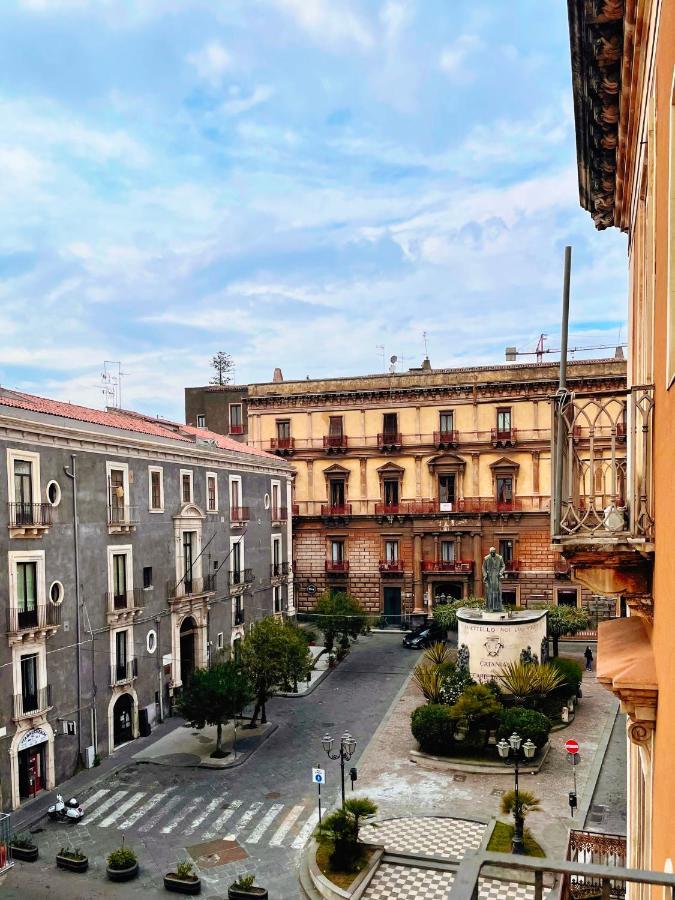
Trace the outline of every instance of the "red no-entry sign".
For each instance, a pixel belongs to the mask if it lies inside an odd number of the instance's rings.
[[[566,741],[565,748],[569,754],[574,754],[578,753],[579,749],[579,743],[575,740],[571,739]]]

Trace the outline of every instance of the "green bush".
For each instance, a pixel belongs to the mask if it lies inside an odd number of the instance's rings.
[[[176,877],[182,880],[191,880],[196,877],[193,871],[194,867],[192,863],[188,860],[182,860],[177,863],[175,873]]]
[[[72,848],[68,845],[59,849],[59,856],[76,861],[81,861],[87,858],[80,848]]]
[[[503,707],[488,685],[480,684],[473,684],[468,686],[450,710],[451,717],[459,721],[466,731],[464,742],[467,746],[476,747],[488,745],[491,731],[496,724]]]
[[[442,676],[440,691],[440,695],[443,702],[449,705],[456,703],[467,688],[475,684],[469,673],[466,669],[458,669],[452,664],[445,663],[438,669]]]
[[[109,853],[107,859],[107,863],[110,869],[119,870],[129,868],[137,862],[137,857],[135,852],[129,847],[123,846]]]
[[[232,887],[239,890],[244,891],[250,890],[253,886],[255,881],[255,875],[240,875],[236,880],[231,886]]]
[[[529,739],[540,749],[546,742],[551,728],[551,722],[548,717],[534,710],[525,709],[520,707],[503,710],[500,716],[500,724],[497,731],[497,739],[508,739],[513,732],[518,733],[524,742]]]
[[[557,697],[566,698],[576,695],[581,684],[583,675],[581,665],[575,660],[563,657],[557,657],[551,660],[551,664],[564,676],[565,682],[555,692]]]
[[[433,610],[433,617],[436,623],[443,628],[450,630],[457,630],[457,618],[456,613],[459,608],[475,608],[482,609],[485,605],[485,601],[483,598],[469,597],[446,603],[440,603],[435,606]]]
[[[442,704],[427,704],[414,710],[411,717],[411,726],[412,734],[418,742],[422,751],[433,754],[444,754],[450,752],[454,742],[455,721],[450,714],[449,708]]]
[[[25,849],[27,850],[34,849],[36,845],[30,832],[27,831],[19,833],[13,833],[10,843],[11,845],[20,849]]]

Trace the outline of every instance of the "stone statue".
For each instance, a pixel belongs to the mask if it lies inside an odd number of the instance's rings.
[[[525,664],[538,664],[538,660],[537,655],[533,653],[530,645],[528,645],[526,649],[522,649],[520,655],[520,661]]]
[[[549,645],[548,638],[546,637],[541,640],[541,660],[542,664],[547,663],[549,659]]]
[[[467,644],[461,644],[457,652],[456,665],[456,670],[462,670],[469,671],[470,653]]]
[[[495,548],[491,547],[488,555],[484,557],[482,568],[483,579],[485,587],[486,611],[493,612],[499,612],[503,611],[501,592],[501,583],[505,570],[505,564],[501,555],[497,554]]]

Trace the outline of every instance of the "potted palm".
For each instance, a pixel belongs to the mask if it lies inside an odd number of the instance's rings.
[[[240,875],[237,879],[228,889],[228,900],[250,900],[250,898],[268,898],[268,893],[267,889],[254,885],[255,875]]]
[[[201,880],[194,872],[194,865],[188,860],[178,861],[176,867],[176,871],[164,875],[164,886],[166,890],[179,893],[194,895],[199,894],[201,890]]]
[[[21,861],[32,862],[36,861],[38,857],[38,848],[29,832],[15,833],[12,837],[10,843],[10,850],[12,859]]]
[[[57,867],[71,871],[80,873],[85,872],[88,868],[88,857],[81,852],[80,848],[71,848],[68,846],[61,848],[56,857],[56,863]]]
[[[121,847],[113,851],[108,855],[106,873],[109,880],[116,882],[121,882],[128,881],[138,876],[139,868],[136,853],[130,848],[123,845]]]

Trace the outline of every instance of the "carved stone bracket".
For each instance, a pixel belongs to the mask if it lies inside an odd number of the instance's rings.
[[[627,733],[630,741],[638,746],[649,746],[653,732],[655,728],[655,722],[635,721],[629,721],[627,727]]]
[[[624,597],[627,605],[633,614],[639,615],[653,622],[654,608],[653,597],[649,594],[625,594]]]

